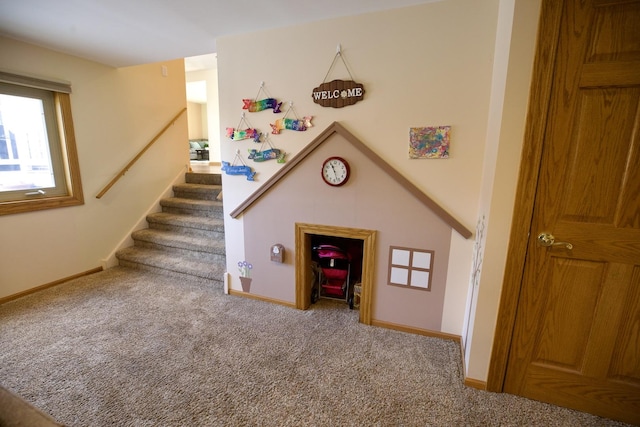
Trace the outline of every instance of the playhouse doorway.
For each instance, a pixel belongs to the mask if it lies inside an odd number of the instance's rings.
[[[319,242],[324,241],[351,247],[354,253],[361,251],[356,267],[361,288],[360,301],[360,323],[371,325],[371,313],[372,295],[375,261],[375,245],[376,231],[333,226],[311,224],[295,223],[295,230],[296,241],[295,245],[296,261],[295,265],[296,277],[296,307],[300,309],[309,309],[311,302],[311,294],[315,276],[312,270],[312,247]]]
[[[316,280],[312,279],[311,303],[313,304],[320,299],[329,299],[346,303],[350,309],[359,309],[360,304],[362,269],[363,240],[359,239],[320,235],[311,235],[312,271],[315,275]]]

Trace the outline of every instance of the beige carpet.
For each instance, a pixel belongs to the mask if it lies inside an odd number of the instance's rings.
[[[460,353],[457,343],[358,324],[357,312],[340,303],[323,300],[305,312],[264,302],[224,295],[220,289],[135,270],[118,267],[0,305],[0,383],[61,423],[71,426],[621,426],[625,424],[505,394],[495,394],[464,387]]]

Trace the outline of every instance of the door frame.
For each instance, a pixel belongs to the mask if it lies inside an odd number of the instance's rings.
[[[518,305],[523,279],[526,256],[541,163],[552,84],[564,1],[552,0],[542,0],[539,18],[538,32],[523,145],[515,201],[502,289],[486,386],[487,391],[502,392],[503,390]]]

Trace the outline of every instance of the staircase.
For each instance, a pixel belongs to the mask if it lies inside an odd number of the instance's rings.
[[[186,173],[186,183],[173,186],[174,197],[160,200],[162,212],[154,213],[147,216],[149,228],[132,232],[134,246],[117,251],[116,255],[120,265],[148,270],[178,278],[190,278],[209,283],[222,285],[226,268],[223,217],[223,206],[221,201],[216,200],[222,188],[220,174]]]

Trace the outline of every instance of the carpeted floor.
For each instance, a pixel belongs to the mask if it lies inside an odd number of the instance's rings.
[[[241,297],[223,295],[222,290],[135,270],[117,267],[0,305],[0,383],[62,423],[73,426],[621,426],[625,424],[509,395],[484,392],[464,386],[459,345],[453,342],[362,325],[357,322],[358,313],[345,305],[323,299],[306,312]]]

